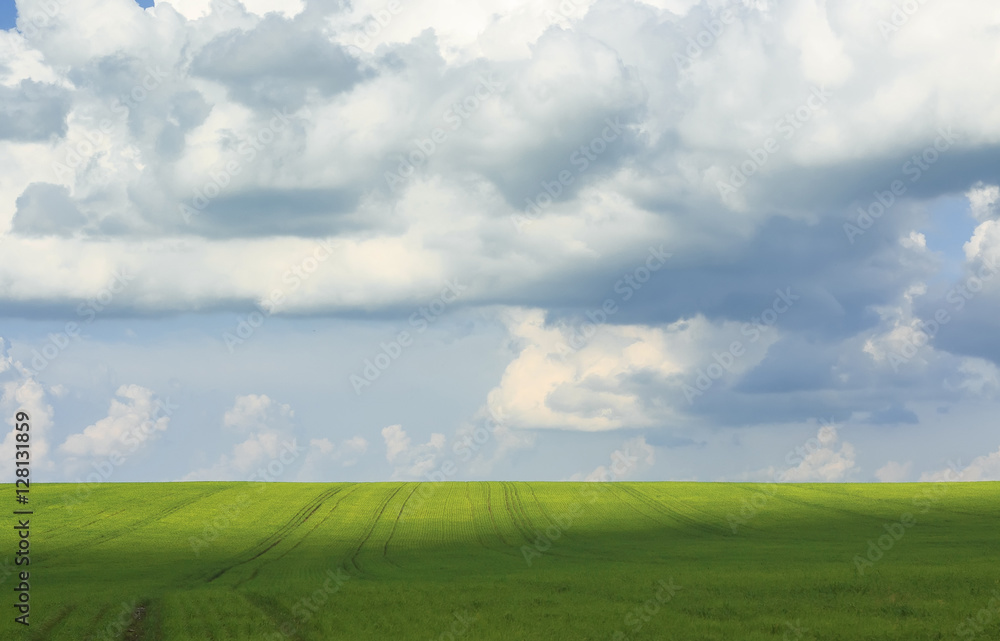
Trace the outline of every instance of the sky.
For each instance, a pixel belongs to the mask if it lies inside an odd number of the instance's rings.
[[[13,480],[16,411],[30,413],[34,479],[45,482],[228,480],[311,481],[462,480],[636,480],[880,482],[1000,479],[1000,314],[1000,84],[1000,4],[986,0],[958,4],[856,0],[537,0],[444,5],[430,0],[333,2],[259,0],[19,0],[0,4],[0,412],[4,419],[0,474]]]

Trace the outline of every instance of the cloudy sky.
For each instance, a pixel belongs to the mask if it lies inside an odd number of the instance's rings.
[[[0,401],[5,430],[0,472],[12,479],[15,410],[31,412],[36,481],[507,479],[884,481],[1000,479],[1000,83],[1000,5],[991,0],[954,3],[876,0],[513,0],[446,5],[432,0],[174,0],[3,0],[0,9]]]

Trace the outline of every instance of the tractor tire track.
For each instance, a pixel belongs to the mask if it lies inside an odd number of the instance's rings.
[[[505,482],[505,488],[509,490],[510,498],[510,506],[514,509],[511,513],[513,519],[515,523],[521,531],[527,542],[531,542],[532,529],[535,525],[527,514],[522,503],[516,487],[512,482]]]
[[[668,504],[659,502],[633,488],[623,485],[615,484],[617,489],[631,496],[652,509],[657,512],[672,519],[676,524],[685,526],[689,529],[694,529],[706,533],[721,536],[723,533],[721,529],[708,525],[704,522],[680,511],[672,507]]]
[[[633,497],[623,490],[615,486],[615,483],[608,483],[609,488],[613,494],[618,494],[617,498],[619,504],[646,518],[659,526],[663,526],[677,528],[679,524],[676,519],[672,518],[666,520],[651,515],[639,508],[639,503],[636,502]]]
[[[486,502],[487,508],[493,528],[501,542],[506,546],[512,545],[505,540],[497,524],[492,508],[492,497],[491,499],[492,492],[491,488],[492,484],[491,482],[486,482],[485,485],[487,492]]]
[[[134,522],[122,524],[121,529],[110,531],[104,535],[65,546],[59,549],[58,553],[49,556],[45,561],[52,561],[62,555],[108,542],[124,536],[132,535],[136,530],[156,522],[188,506],[215,494],[222,490],[217,489],[206,494],[202,494],[140,519]]]
[[[383,546],[383,557],[387,557],[388,546],[391,541],[400,521],[401,516],[407,503],[420,486],[419,483],[415,483],[413,489],[403,502],[393,522],[392,528]]]
[[[383,503],[370,528],[365,536],[354,551],[349,560],[359,572],[364,572],[357,560],[361,550],[373,533],[386,509],[391,501],[406,484],[401,484]]]
[[[341,496],[325,516],[308,532],[304,535],[290,548],[274,559],[276,561],[284,557],[296,548],[317,529],[323,525],[333,514],[339,505],[349,496],[361,486],[358,484],[353,484],[347,493]]]
[[[548,521],[549,525],[556,525],[556,523],[553,519],[549,514],[537,497],[537,496],[531,483],[526,483],[526,485],[530,491],[533,499],[539,510],[545,518]]]
[[[75,604],[62,607],[53,617],[43,622],[38,631],[32,638],[36,638],[45,639],[57,629],[76,608]]]
[[[343,487],[336,487],[322,492],[299,510],[288,522],[261,542],[255,548],[251,548],[250,552],[262,548],[250,557],[244,560],[236,562],[224,567],[208,578],[205,582],[210,584],[230,570],[248,563],[258,558],[282,542],[287,535],[299,527],[308,520],[310,516],[318,510],[326,500],[344,489]]]
[[[723,534],[724,530],[710,524],[717,521],[718,516],[705,511],[700,508],[689,503],[678,497],[672,497],[673,501],[703,516],[703,519],[697,519],[689,516],[685,513],[678,511],[679,514],[683,514],[687,519],[693,523],[699,524],[702,530],[718,534]],[[655,497],[650,495],[640,487],[631,486],[627,488],[644,497],[653,504],[662,505],[666,509],[671,510],[668,504],[662,503]]]
[[[486,543],[481,533],[476,520],[475,505],[470,496],[469,491],[471,484],[467,482],[465,485],[465,496],[469,505],[470,513],[470,523],[478,541],[483,548],[489,549],[489,547]]]

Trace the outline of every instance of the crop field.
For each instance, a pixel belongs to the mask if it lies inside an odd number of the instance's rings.
[[[876,484],[529,483],[518,482],[306,484],[214,483],[39,485],[32,488],[31,626],[16,625],[9,604],[0,637],[84,641],[512,640],[616,641],[654,639],[741,641],[1000,639],[1000,483]],[[13,604],[15,533],[4,527],[3,591]]]

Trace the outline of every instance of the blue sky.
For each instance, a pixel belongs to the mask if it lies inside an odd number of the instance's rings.
[[[0,29],[5,30],[11,29],[16,27],[17,13],[17,3],[13,0],[0,0]],[[152,7],[155,3],[151,0],[135,0],[139,6],[145,8]]]
[[[15,27],[16,23],[17,13],[16,6],[13,0],[3,0],[0,4],[0,29],[7,30]]]
[[[996,11],[984,0],[896,15],[892,1],[592,0],[464,4],[460,13],[428,0],[403,4],[182,0],[152,5],[127,0],[22,1],[17,31],[13,3],[0,4],[0,157],[0,407],[8,426],[0,449],[13,450],[13,412],[25,408],[33,415],[37,475],[49,481],[247,480],[265,473],[281,481],[428,479],[543,479],[890,481],[1000,479],[1000,445],[994,429],[1000,395],[1000,277],[999,88],[980,79],[997,76]],[[1,454],[0,469],[10,477],[12,455]]]

